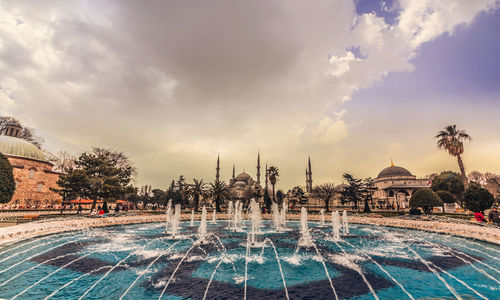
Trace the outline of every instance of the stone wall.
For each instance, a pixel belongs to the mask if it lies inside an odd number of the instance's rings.
[[[44,205],[60,203],[62,199],[60,195],[52,191],[51,188],[58,188],[56,181],[58,180],[59,174],[52,171],[52,167],[51,163],[28,159],[10,156],[6,156],[13,167],[13,172],[16,185],[16,189],[13,197],[9,204],[10,205],[28,205],[32,206],[37,205]]]

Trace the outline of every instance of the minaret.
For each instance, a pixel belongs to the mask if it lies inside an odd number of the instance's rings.
[[[312,176],[311,161],[311,156],[309,156],[309,160],[308,164],[309,168],[309,192],[312,192]]]
[[[266,163],[266,167],[265,180],[265,188],[267,191],[268,187],[268,167]]]
[[[260,152],[258,153],[257,164],[257,174],[256,172],[257,185],[260,185]]]
[[[233,169],[232,178],[234,181],[235,177],[235,164],[233,164]]]
[[[305,189],[306,187],[306,192],[310,191],[309,190],[309,185],[308,170],[306,166],[305,173],[305,177],[306,181],[305,179],[306,184]]]
[[[218,183],[220,176],[220,164],[219,153],[218,155],[217,161],[216,174],[216,180]]]

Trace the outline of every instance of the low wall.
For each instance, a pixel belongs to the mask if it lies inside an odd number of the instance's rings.
[[[165,215],[160,215],[143,215],[112,217],[103,218],[93,217],[86,217],[26,223],[13,226],[0,228],[0,246],[3,245],[38,236],[76,230],[80,230],[95,227],[156,222],[165,222]],[[393,218],[387,218],[363,217],[349,216],[348,221],[352,223],[387,226],[402,228],[407,228],[454,235],[488,242],[500,245],[500,229],[491,227],[465,224],[456,224],[447,222],[431,221],[409,220]],[[290,214],[287,219],[292,220],[296,220],[300,219],[300,215]],[[320,215],[310,215],[308,220],[317,221],[320,219]],[[190,220],[191,214],[182,214],[180,220]],[[218,219],[226,219],[228,215],[222,214],[217,214]],[[263,215],[263,219],[271,219],[272,215]],[[200,219],[202,215],[196,214],[194,219]],[[211,220],[211,213],[206,218]]]

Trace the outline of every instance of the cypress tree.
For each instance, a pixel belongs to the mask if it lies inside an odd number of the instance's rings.
[[[11,200],[15,190],[15,183],[13,173],[13,169],[9,161],[4,155],[0,153],[0,203],[7,203]]]

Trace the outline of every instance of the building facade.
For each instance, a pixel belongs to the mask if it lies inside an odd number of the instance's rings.
[[[45,156],[41,150],[31,143],[19,138],[21,127],[16,124],[8,124],[1,136],[0,134],[0,153],[6,156],[13,168],[13,173],[16,186],[15,192],[11,201],[6,205],[18,207],[45,207],[61,203],[62,197],[50,189],[58,188],[57,183],[60,173],[52,171],[54,165],[46,160]]]
[[[388,207],[395,208],[405,208],[409,207],[409,200],[412,194],[418,189],[423,188],[430,187],[431,183],[431,180],[427,178],[423,178],[419,179],[409,171],[403,167],[395,166],[391,160],[391,165],[388,167],[382,170],[374,180],[374,184],[376,189],[373,196],[374,201],[379,207],[388,208]]]

